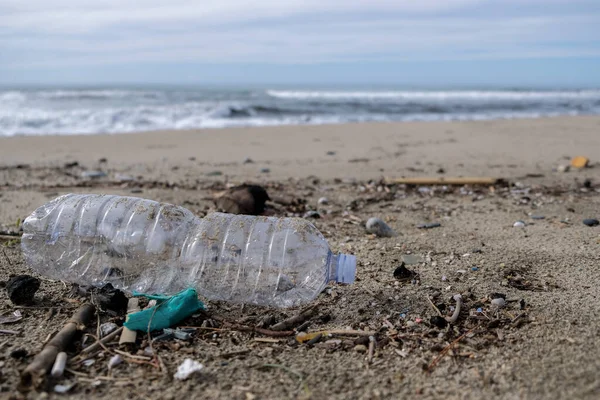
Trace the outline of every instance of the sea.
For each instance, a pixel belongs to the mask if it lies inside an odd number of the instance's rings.
[[[65,134],[106,134],[161,130],[290,125],[307,124],[311,125],[367,122],[408,121],[453,121],[528,118],[567,115],[600,115],[600,89],[571,89],[549,90],[519,88],[513,89],[429,89],[280,87],[226,88],[170,86],[120,87],[54,87],[0,88],[0,136]]]

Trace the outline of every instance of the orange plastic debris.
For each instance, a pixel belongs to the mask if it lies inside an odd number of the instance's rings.
[[[581,156],[575,156],[571,161],[571,166],[575,168],[583,168],[587,167],[589,163],[589,159],[585,157]]]

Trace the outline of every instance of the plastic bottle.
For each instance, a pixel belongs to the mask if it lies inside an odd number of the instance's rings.
[[[342,254],[334,255],[320,232],[307,220],[295,218],[281,218],[214,213],[199,219],[187,209],[169,204],[131,197],[85,194],[69,194],[57,198],[36,210],[23,223],[22,249],[27,263],[34,271],[51,278],[86,285],[98,285],[109,283],[125,291],[160,294],[172,294],[192,286],[207,299],[281,307],[287,307],[308,302],[316,297],[330,281],[349,283],[354,281],[356,262],[355,256]]]

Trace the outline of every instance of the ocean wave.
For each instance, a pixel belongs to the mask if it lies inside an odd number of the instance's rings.
[[[561,115],[600,114],[600,90],[536,91],[391,91],[255,90],[150,89],[146,90],[106,89],[96,90],[84,89],[0,90],[0,136],[25,135],[120,133],[157,130],[310,124],[329,124],[376,121],[437,121],[478,120],[508,118],[526,118]]]

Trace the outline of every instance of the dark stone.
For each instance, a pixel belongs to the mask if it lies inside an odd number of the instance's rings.
[[[502,293],[498,293],[494,292],[490,294],[490,299],[494,299],[501,298],[504,300],[506,300],[506,295]]]
[[[589,179],[585,179],[583,183],[583,186],[586,188],[591,188],[592,185],[592,181]]]
[[[441,329],[445,328],[448,324],[448,322],[443,317],[436,315],[437,316],[432,316],[430,319],[430,323],[435,326]]]
[[[80,164],[76,161],[72,162],[68,162],[64,164],[64,168],[68,169],[71,168],[78,166]]]
[[[10,353],[10,357],[17,359],[22,359],[27,357],[28,355],[28,351],[24,349],[20,348],[19,348],[12,350]]]
[[[11,302],[17,305],[23,305],[32,303],[35,294],[40,286],[40,280],[34,277],[27,275],[20,275],[10,278],[6,285],[6,290]]]
[[[482,250],[478,248],[474,248],[472,251],[472,253],[476,254],[477,253],[482,253]]]
[[[597,219],[584,219],[583,221],[583,225],[584,224],[591,227],[599,225],[600,223]]]
[[[541,220],[545,219],[545,216],[539,215],[532,215],[531,218],[535,220]]]
[[[259,215],[263,213],[265,209],[265,205],[266,201],[271,200],[266,191],[263,187],[256,185],[251,185],[244,184],[231,188],[228,190],[216,200],[216,206],[221,211],[234,214]]]
[[[496,319],[495,320],[491,320],[487,325],[487,328],[490,329],[494,329],[500,326],[500,320]]]
[[[526,305],[526,303],[524,299],[521,299],[519,302],[520,310],[524,310]]]
[[[330,156],[332,156],[336,154],[336,152],[334,151],[327,151],[327,152],[326,154]]]
[[[97,304],[102,310],[115,312],[118,315],[122,315],[126,313],[127,309],[128,299],[124,293],[121,290],[115,289],[111,283],[108,283],[100,288],[94,288],[92,291],[92,295],[95,304]]]
[[[412,279],[416,274],[412,271],[406,268],[404,262],[403,262],[393,271],[393,276],[397,279],[405,281],[406,280],[412,280]]]
[[[441,225],[440,223],[434,222],[435,223],[431,223],[421,224],[417,225],[417,228],[422,229],[430,229],[440,227]]]
[[[103,157],[99,159],[98,162],[101,163],[106,163],[108,161],[107,158]]]

